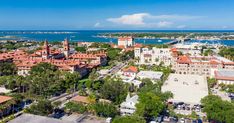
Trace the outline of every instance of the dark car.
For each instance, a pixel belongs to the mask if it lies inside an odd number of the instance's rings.
[[[59,119],[60,118],[65,115],[65,114],[64,110],[60,109],[55,109],[54,112],[51,117]]]
[[[201,119],[196,120],[199,121],[196,123],[203,123]]]

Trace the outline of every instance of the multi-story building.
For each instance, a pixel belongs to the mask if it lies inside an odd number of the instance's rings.
[[[43,47],[42,45],[42,49],[37,51],[32,54],[29,54],[21,50],[18,50],[10,52],[0,54],[0,62],[12,62],[16,65],[18,72],[18,74],[24,76],[28,75],[32,67],[38,64],[43,62],[46,63],[50,63],[58,67],[59,70],[67,71],[72,72],[78,72],[82,75],[80,76],[85,76],[88,72],[89,70],[93,68],[101,65],[105,65],[107,62],[107,56],[105,52],[103,51],[98,52],[94,53],[76,53],[70,54],[70,51],[69,42],[66,38],[63,44],[63,51],[54,49],[51,50],[48,44],[48,41],[45,41]]]
[[[124,76],[130,77],[134,77],[135,78],[138,71],[137,67],[131,66],[127,68],[124,68],[122,71],[122,72]]]
[[[234,84],[234,70],[229,70],[219,69],[221,70],[216,70],[214,71],[214,75],[211,77],[213,77],[217,80],[218,84],[226,84],[227,85]]]
[[[118,47],[128,48],[129,47],[133,47],[134,45],[134,38],[131,36],[126,36],[122,37],[119,37],[118,40]]]
[[[211,75],[212,71],[212,69],[216,70],[221,69],[234,69],[234,62],[231,61],[222,57],[214,56],[204,57],[206,56],[202,56],[196,57],[198,56],[191,56],[185,55],[183,56],[179,56],[172,66],[173,70],[175,70],[175,73],[180,74],[191,74],[204,75],[208,77]]]
[[[201,56],[202,54],[201,50],[202,52],[202,46],[204,46],[204,44],[199,43],[195,43],[187,44],[179,43],[172,46],[175,48],[176,48],[176,49],[184,54],[189,54],[193,56]]]
[[[99,66],[97,65],[106,65],[107,63],[107,56],[106,52],[102,51],[99,51],[95,53],[76,53],[72,54],[69,58],[70,59],[80,60],[82,63],[95,65]]]
[[[146,48],[136,47],[135,46],[134,51],[135,58],[139,60],[138,64],[145,64],[150,65],[154,64],[159,65],[162,61],[164,64],[164,65],[168,66],[172,64],[173,60],[174,56],[173,58],[173,53],[174,51],[172,49],[168,48],[159,48],[153,47],[152,49]]]
[[[70,54],[70,49],[68,39],[66,38],[63,43],[63,52],[66,58],[68,58]]]
[[[94,42],[78,42],[77,45],[78,43],[78,47],[87,47],[91,46]]]

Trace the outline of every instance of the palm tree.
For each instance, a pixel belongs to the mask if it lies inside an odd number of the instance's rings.
[[[22,86],[25,81],[25,78],[22,76],[16,76],[16,86],[18,87],[17,89],[21,94],[22,91],[22,87],[24,86]],[[24,91],[24,90],[23,89],[23,91]]]

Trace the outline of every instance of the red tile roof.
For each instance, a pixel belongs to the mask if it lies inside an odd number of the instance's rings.
[[[123,45],[118,45],[118,48],[123,49],[126,47]]]
[[[134,38],[131,36],[122,36],[124,37],[120,37],[119,36],[118,41],[122,41],[131,40]]]
[[[190,56],[185,55],[183,56],[179,56],[177,62],[182,63],[191,63],[191,61],[189,57]]]
[[[215,60],[210,60],[210,64],[218,64],[221,63]]]
[[[171,48],[172,53],[173,52],[177,52],[178,51],[177,48]]]
[[[8,101],[12,99],[12,97],[6,96],[4,96],[0,95],[0,104]]]
[[[122,70],[124,71],[122,72],[130,72],[137,73],[138,71],[137,67],[133,66],[131,66]]]
[[[225,65],[234,65],[234,62],[224,62]]]
[[[140,48],[144,46],[143,45],[139,43],[136,43],[134,47],[136,48]]]

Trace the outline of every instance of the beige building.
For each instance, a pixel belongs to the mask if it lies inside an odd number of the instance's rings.
[[[173,50],[170,48],[159,48],[153,47],[152,49],[146,48],[141,48],[138,47],[134,48],[134,54],[136,59],[139,59],[139,64],[145,64],[150,65],[154,64],[159,65],[162,61],[164,64],[164,65],[168,66],[172,64],[174,60],[173,54]]]
[[[211,74],[213,68],[215,70],[220,69],[234,69],[234,62],[233,62],[222,57],[215,56],[209,57],[200,56],[200,57],[192,57],[185,55],[183,56],[179,56],[175,62],[174,62],[173,66],[173,70],[175,70],[175,73],[180,74],[189,74],[204,75],[207,77],[209,77]]]
[[[134,38],[130,36],[125,36],[123,37],[119,37],[118,40],[118,47],[128,48],[129,47],[133,47],[135,45],[134,42]]]

